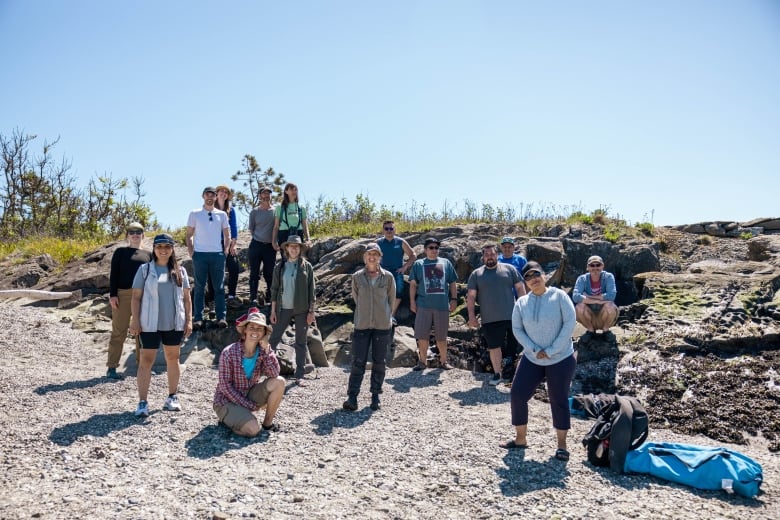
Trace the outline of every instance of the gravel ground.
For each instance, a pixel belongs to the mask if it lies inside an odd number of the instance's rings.
[[[532,401],[528,450],[506,453],[496,445],[512,436],[508,394],[488,386],[486,376],[461,370],[413,372],[406,368],[389,369],[381,411],[369,411],[366,380],[357,413],[341,412],[348,375],[340,368],[321,369],[306,387],[289,386],[277,419],[283,431],[262,439],[242,440],[216,424],[211,404],[217,374],[215,368],[190,364],[183,370],[180,395],[184,411],[177,413],[160,411],[166,392],[165,373],[153,377],[150,393],[151,417],[139,421],[132,415],[137,401],[134,376],[115,383],[104,379],[105,340],[72,329],[45,310],[2,304],[0,314],[5,330],[0,342],[6,361],[0,367],[2,398],[2,430],[0,518],[300,518],[501,518],[646,518],[715,519],[780,518],[778,494],[780,454],[769,452],[761,439],[754,438],[748,446],[735,446],[660,430],[651,431],[650,440],[729,446],[754,458],[763,465],[765,482],[757,499],[696,490],[641,476],[618,476],[589,465],[579,442],[591,423],[575,419],[570,437],[571,461],[565,463],[552,459],[555,445],[546,402]]]

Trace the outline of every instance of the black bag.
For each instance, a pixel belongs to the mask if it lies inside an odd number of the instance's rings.
[[[583,437],[582,444],[586,449],[589,462],[596,466],[604,467],[608,466],[617,473],[623,473],[627,452],[637,448],[647,439],[649,433],[648,422],[648,416],[642,404],[635,398],[616,395],[614,401],[602,409],[590,431]]]

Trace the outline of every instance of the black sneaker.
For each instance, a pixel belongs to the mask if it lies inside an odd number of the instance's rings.
[[[348,399],[343,402],[342,407],[345,410],[352,411],[356,411],[358,408],[357,400],[356,397],[350,396]]]
[[[379,394],[373,394],[370,406],[371,409],[375,411],[379,410],[381,408],[381,404]]]
[[[425,364],[421,361],[418,361],[417,366],[416,364],[413,368],[414,371],[421,371],[427,368]]]
[[[250,308],[254,307],[255,308],[259,308],[259,304],[257,300],[252,300],[249,305]]]
[[[604,332],[603,337],[604,340],[611,343],[616,341],[616,337],[615,334],[608,330]]]
[[[580,344],[581,343],[587,343],[591,341],[594,337],[594,333],[590,331],[588,331],[582,335],[579,339]]]

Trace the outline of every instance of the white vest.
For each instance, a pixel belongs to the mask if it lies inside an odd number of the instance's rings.
[[[140,269],[145,281],[141,303],[140,318],[141,327],[142,331],[149,332],[157,331],[158,323],[159,305],[160,305],[158,293],[158,275],[156,269],[151,269],[153,262],[143,264]],[[175,331],[183,331],[185,327],[185,313],[182,287],[180,287],[171,279],[174,289],[175,319]],[[184,268],[180,266],[179,269],[181,278],[187,276]]]

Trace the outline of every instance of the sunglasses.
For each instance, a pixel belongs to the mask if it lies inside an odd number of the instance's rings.
[[[384,230],[387,231],[393,231],[394,229],[394,227],[384,227]]]
[[[441,248],[438,246],[429,246],[425,249],[432,250],[438,250]]]
[[[530,280],[542,276],[540,272],[536,271],[529,271],[524,275],[524,279],[526,280]]]
[[[595,268],[596,267],[600,267],[603,265],[600,263],[593,263],[589,264],[589,267]]]
[[[209,219],[209,221],[213,221],[213,217],[211,212],[208,213]]]
[[[139,230],[130,230],[126,233],[129,235],[142,235],[143,233],[143,231]]]

